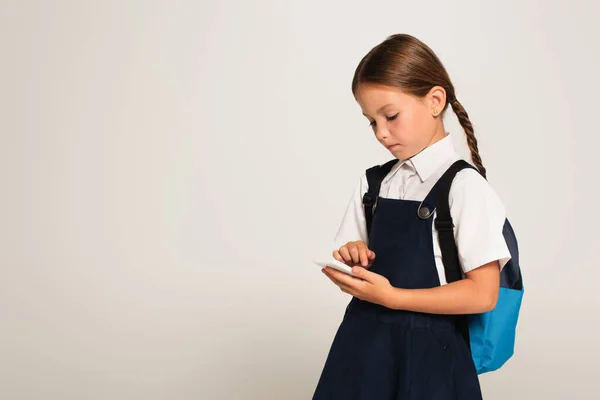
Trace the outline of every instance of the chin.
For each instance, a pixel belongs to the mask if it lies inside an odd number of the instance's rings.
[[[393,149],[389,150],[392,155],[399,159],[404,159],[408,157],[408,156],[405,151],[400,150],[397,148],[395,149]]]

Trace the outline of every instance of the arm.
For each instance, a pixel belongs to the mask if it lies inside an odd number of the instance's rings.
[[[389,308],[436,314],[476,314],[492,310],[496,305],[499,289],[500,271],[498,259],[467,272],[465,279],[441,286],[425,289],[406,289],[393,287],[387,278],[360,266],[354,266],[352,269],[354,277],[328,267],[322,270],[332,282],[339,286],[342,291],[363,300],[382,305]]]
[[[391,287],[390,292],[386,297],[385,306],[389,308],[436,314],[471,314],[487,312],[495,308],[499,290],[500,268],[497,260],[486,264],[467,273],[465,279],[429,289],[406,289]]]
[[[365,172],[360,178],[355,187],[340,224],[334,239],[333,244],[334,249],[338,249],[347,243],[353,241],[360,241],[367,243],[368,237],[366,229],[366,222],[362,200],[363,194],[368,190],[368,185]]]

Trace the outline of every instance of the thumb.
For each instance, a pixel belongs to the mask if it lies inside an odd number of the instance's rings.
[[[355,277],[365,280],[371,283],[373,283],[379,276],[379,275],[373,272],[369,271],[365,268],[361,266],[356,266],[352,267],[352,273],[353,273]]]

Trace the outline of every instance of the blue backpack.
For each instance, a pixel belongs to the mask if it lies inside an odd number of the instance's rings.
[[[458,326],[469,347],[478,374],[496,370],[502,366],[514,353],[515,336],[518,317],[524,292],[521,271],[519,265],[517,240],[511,225],[507,218],[503,228],[503,234],[512,257],[503,268],[500,277],[500,289],[496,307],[489,312],[457,316]],[[459,257],[453,231],[454,225],[451,217],[448,196],[453,179],[460,170],[467,168],[477,169],[464,160],[458,160],[447,170],[434,187],[437,192],[436,208],[437,214],[434,224],[437,230],[447,282],[449,283],[462,279]],[[372,217],[382,181],[399,160],[393,159],[383,165],[378,165],[368,169],[366,173],[369,187],[363,198],[368,233],[370,234]]]

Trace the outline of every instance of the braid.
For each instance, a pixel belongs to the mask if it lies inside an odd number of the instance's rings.
[[[483,177],[486,178],[486,170],[483,165],[479,153],[477,140],[474,133],[473,127],[466,111],[460,102],[453,96],[450,101],[452,108],[465,132],[468,146],[470,150],[472,160],[475,165]]]

